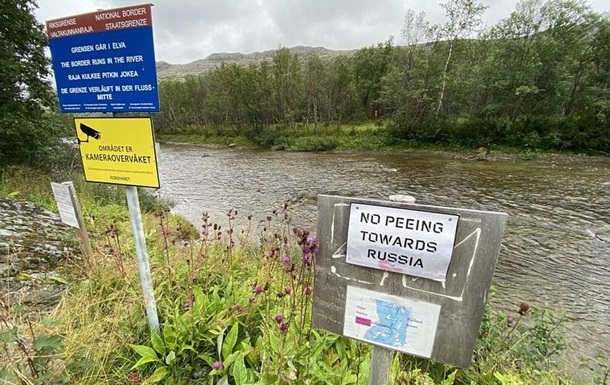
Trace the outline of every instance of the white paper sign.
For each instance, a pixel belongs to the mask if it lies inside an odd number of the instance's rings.
[[[347,291],[344,330],[343,335],[356,339],[406,353],[430,359],[432,352],[441,306],[435,304],[403,298],[350,286],[347,286]]]
[[[56,183],[51,182],[51,185],[53,192],[58,208],[60,217],[63,223],[78,229],[79,225],[77,218],[76,212],[71,199],[69,186],[67,185]]]
[[[451,215],[353,203],[351,205],[347,244],[347,263],[426,278],[438,281],[444,282],[453,251],[459,216]]]

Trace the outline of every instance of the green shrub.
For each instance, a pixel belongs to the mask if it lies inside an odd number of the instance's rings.
[[[301,137],[297,138],[290,142],[289,149],[293,151],[327,151],[335,149],[337,146],[337,140],[331,137]]]

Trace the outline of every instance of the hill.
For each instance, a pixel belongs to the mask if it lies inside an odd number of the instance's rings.
[[[174,77],[183,77],[187,75],[193,75],[200,74],[224,63],[235,63],[242,65],[256,64],[263,60],[271,60],[276,50],[268,50],[261,52],[256,52],[247,54],[239,53],[213,53],[204,59],[200,59],[186,64],[172,64],[162,61],[156,63],[158,79]],[[351,53],[355,51],[337,50],[333,50],[320,47],[296,46],[289,49],[292,54],[296,54],[303,58],[313,55],[317,55],[322,58],[331,58],[342,55]]]

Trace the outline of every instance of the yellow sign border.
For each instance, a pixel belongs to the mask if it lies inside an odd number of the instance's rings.
[[[158,166],[153,126],[151,117],[74,117],[74,125],[86,182],[92,182],[119,185],[155,188],[160,188]],[[96,163],[103,162],[115,168],[102,168],[91,163]]]

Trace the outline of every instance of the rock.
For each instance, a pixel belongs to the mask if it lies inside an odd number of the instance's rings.
[[[393,195],[389,196],[389,199],[390,201],[407,203],[415,203],[417,199],[412,196],[400,194],[396,194],[398,195]]]
[[[37,306],[49,307],[56,304],[64,287],[52,278],[58,274],[54,271],[69,255],[73,255],[77,249],[75,241],[75,235],[70,227],[62,223],[58,215],[38,207],[31,203],[17,201],[9,199],[0,199],[0,298],[9,304],[16,303],[25,303]]]
[[[488,149],[484,147],[479,147],[476,151],[477,156],[477,160],[487,160],[487,156],[488,156],[490,152],[489,149]]]

